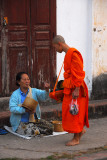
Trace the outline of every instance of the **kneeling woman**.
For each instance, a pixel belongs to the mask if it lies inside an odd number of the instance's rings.
[[[37,104],[37,106],[35,110],[30,110],[24,107],[23,106],[24,100],[25,102],[26,97],[30,97],[38,103],[39,99],[41,102],[47,99],[49,95],[49,89],[50,85],[47,83],[44,84],[45,90],[41,90],[36,88],[31,88],[30,85],[30,80],[28,74],[25,72],[19,72],[16,76],[16,84],[19,88],[13,92],[10,98],[9,105],[10,113],[11,111],[10,121],[12,128],[12,130],[20,134],[25,135],[30,135],[30,136],[42,133],[43,134],[52,134],[53,130],[53,125],[50,123],[44,120],[41,120],[41,113],[40,109],[39,104]],[[36,119],[38,119],[38,122],[36,123],[29,123],[30,114],[34,113]]]

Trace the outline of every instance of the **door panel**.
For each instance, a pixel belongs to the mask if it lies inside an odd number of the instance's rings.
[[[6,16],[8,17],[9,25],[16,25],[14,26],[19,25],[27,25],[27,13],[28,9],[27,4],[28,0],[17,0],[19,1],[11,0],[4,0],[4,14],[5,12],[4,16],[6,17]]]
[[[1,0],[0,1],[0,96],[2,93],[2,50],[1,45],[2,47],[1,42],[1,29],[2,31],[1,21],[2,17],[1,16]]]
[[[56,29],[55,25],[53,28],[53,24],[55,24],[56,20],[56,12],[53,12],[54,9],[56,9],[52,7],[57,5],[55,0],[45,0],[45,3],[44,0],[31,0],[31,28],[32,46],[32,56],[33,66],[32,70],[33,84],[34,86],[39,88],[43,88],[44,81],[45,82],[51,82],[52,87],[54,84],[54,80],[56,72],[56,56],[55,51],[52,50],[51,41],[53,37],[53,33],[56,33]]]
[[[7,71],[6,79],[7,77],[6,84],[6,92],[8,95],[10,91],[11,92],[16,89],[15,80],[16,74],[21,71],[23,71],[30,72],[29,68],[30,60],[30,30],[29,17],[30,19],[29,12],[30,12],[29,5],[29,0],[17,0],[19,1],[11,0],[4,0],[3,3],[4,13],[4,17],[7,17],[8,19],[8,23],[6,27],[5,28],[5,32],[7,32],[8,33],[7,38],[8,39],[7,48],[8,51],[6,56],[7,60],[6,73]]]
[[[50,78],[49,80],[50,76],[50,68],[49,53],[49,48],[43,48],[45,47],[41,48],[36,48],[36,51],[35,64],[37,64],[37,66],[35,66],[37,74],[37,77],[35,77],[35,81],[37,79],[38,80],[37,83],[39,87],[43,87],[44,85],[44,80],[50,82]],[[48,74],[48,78],[47,76]]]
[[[34,21],[35,19],[35,24],[49,24],[49,20],[50,12],[49,10],[51,6],[50,5],[50,0],[45,0],[45,3],[44,0],[35,0],[37,1],[33,0],[32,1],[32,9],[34,13],[35,11],[35,17]],[[33,3],[36,7],[36,8],[33,7]]]
[[[21,71],[26,71],[27,67],[28,69],[28,65],[27,61],[28,62],[27,58],[28,56],[27,57],[28,50],[27,52],[27,47],[9,47],[9,51],[7,56],[8,58],[7,65],[8,63],[7,73],[9,73],[9,75],[7,75],[7,77],[9,80],[9,85],[10,83],[9,87],[10,85],[9,91],[12,91],[14,89],[16,88],[13,88],[15,85],[16,72],[17,73]]]

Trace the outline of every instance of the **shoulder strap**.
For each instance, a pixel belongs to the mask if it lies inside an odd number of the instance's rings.
[[[32,89],[29,85],[29,91],[27,95],[27,97],[33,98],[32,97]]]
[[[58,82],[59,77],[64,64],[64,61],[59,72],[59,74],[56,81],[53,91],[55,91],[56,87],[56,86]]]

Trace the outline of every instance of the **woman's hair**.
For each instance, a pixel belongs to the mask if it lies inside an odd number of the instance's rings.
[[[59,43],[57,42],[60,42],[65,43],[65,42],[64,38],[60,35],[57,35],[53,38],[52,43],[57,44]]]
[[[19,72],[18,74],[17,72],[16,79],[16,85],[19,86],[20,86],[18,82],[21,80],[23,74],[25,74],[29,75],[25,72]]]

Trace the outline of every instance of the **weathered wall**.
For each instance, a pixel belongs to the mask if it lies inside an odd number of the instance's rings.
[[[94,0],[93,3],[93,46],[92,44],[93,50],[93,77],[99,76],[102,73],[107,72],[107,0]]]
[[[92,67],[93,68],[92,71],[93,82],[92,87],[92,99],[102,99],[107,98],[107,0],[93,0],[93,13],[92,11],[93,22],[92,29],[93,27],[93,32],[92,37],[93,35],[92,42],[92,50],[93,54]]]

